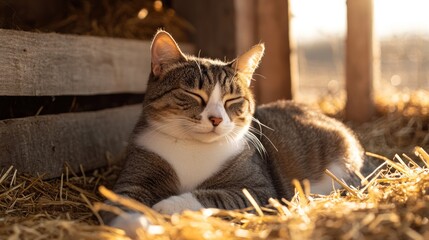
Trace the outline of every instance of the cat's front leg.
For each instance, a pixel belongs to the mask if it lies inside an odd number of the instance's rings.
[[[190,193],[190,192],[175,196],[172,196],[159,202],[151,207],[161,213],[170,215],[176,213],[180,213],[186,210],[197,211],[204,208],[237,209],[242,209],[251,206],[249,201],[242,192],[242,189],[198,189]],[[269,197],[275,197],[275,194],[271,186],[264,187],[250,188],[249,191],[256,201],[257,202],[262,205],[266,204]]]
[[[152,206],[153,209],[161,213],[170,215],[175,213],[179,213],[185,210],[191,210],[196,211],[201,209],[204,208],[204,207],[193,194],[188,192],[180,195],[172,196],[159,202]]]
[[[110,226],[121,229],[125,231],[126,235],[133,239],[138,237],[138,231],[139,229],[146,230],[149,226],[150,224],[148,220],[142,213],[132,212],[124,212],[123,214],[119,215],[112,220],[109,224],[109,226]]]

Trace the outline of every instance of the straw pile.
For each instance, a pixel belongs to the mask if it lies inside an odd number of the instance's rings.
[[[68,1],[66,7],[67,14],[62,19],[53,22],[40,28],[40,30],[47,31],[53,31],[63,33],[67,33],[100,36],[116,37],[138,39],[151,39],[159,28],[163,28],[172,34],[180,41],[187,41],[193,28],[187,21],[177,15],[173,9],[168,9],[163,6],[161,1],[151,0],[130,0],[126,1],[120,0],[100,0],[84,1],[81,0],[77,1]]]
[[[8,0],[6,1],[0,1],[0,28],[23,30],[30,31],[51,32],[108,37],[115,37],[147,40],[151,39],[159,28],[163,28],[172,34],[179,41],[189,41],[190,36],[194,30],[193,26],[188,22],[182,18],[169,6],[164,6],[161,0],[65,0],[61,1],[51,0],[44,0],[39,3],[34,3]]]
[[[101,184],[107,184],[111,182],[117,172],[117,167],[110,167],[107,169],[99,169],[88,175],[83,172],[78,174],[73,172],[66,166],[65,173],[58,179],[42,180],[43,176],[33,177],[23,174],[19,174],[12,166],[8,169],[3,169],[0,176],[0,240],[7,236],[10,239],[66,239],[70,238],[77,239],[81,238],[88,239],[98,239],[98,233],[94,233],[94,225],[100,224],[97,218],[91,210],[91,202],[98,202],[103,200],[97,193],[97,186]]]
[[[412,91],[403,90],[399,91],[395,90],[385,90],[375,95],[376,117],[373,121],[360,125],[353,125],[351,126],[359,136],[367,151],[381,153],[391,159],[397,153],[407,152],[409,155],[415,146],[429,147],[429,90],[423,90]],[[342,119],[344,119],[345,93],[334,95],[326,95],[321,98],[317,105],[323,111],[327,114]]]
[[[5,169],[0,175],[0,238],[17,239],[128,239],[121,230],[102,225],[96,210],[106,207],[101,203],[105,197],[145,213],[151,224],[147,229],[142,229],[138,231],[140,239],[167,239],[171,238],[194,239],[258,239],[263,238],[302,239],[429,239],[429,155],[421,147],[411,148],[411,144],[424,144],[429,133],[426,115],[406,115],[407,106],[384,115],[371,123],[355,127],[367,148],[370,157],[381,162],[383,166],[363,181],[363,187],[359,189],[344,184],[345,190],[338,190],[327,196],[312,195],[307,183],[300,184],[296,182],[296,196],[292,199],[270,199],[270,206],[259,206],[255,204],[252,208],[234,211],[207,209],[195,212],[187,211],[179,215],[163,216],[136,202],[122,199],[107,190],[118,172],[118,167],[110,166],[91,173],[71,173],[67,167],[61,179],[43,180],[39,177],[31,177],[17,173],[13,168]],[[391,154],[396,149],[405,150],[407,154],[399,155]],[[424,110],[422,106],[408,105],[414,108]],[[249,201],[253,198],[248,194]],[[421,146],[428,149],[426,144]]]

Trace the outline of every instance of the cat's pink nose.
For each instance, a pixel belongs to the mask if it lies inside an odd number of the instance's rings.
[[[218,126],[223,120],[221,117],[209,117],[209,119],[214,127]]]

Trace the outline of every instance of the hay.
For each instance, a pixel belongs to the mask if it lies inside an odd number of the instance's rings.
[[[429,132],[425,115],[410,115],[398,108],[368,124],[355,127],[369,151],[368,155],[384,164],[364,181],[360,190],[348,185],[345,190],[338,190],[327,196],[312,195],[308,181],[302,184],[295,182],[297,192],[293,199],[270,199],[270,206],[254,206],[248,209],[232,211],[213,209],[206,209],[194,212],[190,211],[170,216],[163,216],[134,201],[125,200],[107,190],[118,172],[118,168],[114,166],[79,175],[67,170],[60,179],[44,180],[40,177],[32,177],[16,172],[13,168],[5,169],[0,173],[0,238],[19,239],[127,239],[123,231],[102,225],[97,212],[103,205],[103,198],[98,190],[99,186],[106,185],[99,190],[107,197],[146,214],[151,223],[150,227],[137,232],[142,239],[168,239],[172,238],[191,239],[253,239],[268,238],[297,239],[429,239],[429,155],[421,148],[410,148],[410,144],[425,143],[425,137]],[[397,155],[391,151],[407,149],[407,154]],[[424,109],[415,112],[423,113]],[[253,198],[247,193],[248,199]]]
[[[74,239],[96,239],[103,236],[114,236],[118,230],[105,227],[98,227],[101,229],[94,233],[93,229],[99,222],[97,215],[91,211],[91,202],[97,202],[102,201],[102,197],[96,193],[98,184],[109,184],[118,172],[118,168],[113,166],[106,169],[99,169],[88,175],[80,173],[79,176],[66,167],[65,172],[59,179],[42,180],[43,176],[35,177],[29,176],[25,174],[20,174],[12,167],[1,172],[0,177],[0,240],[7,236],[11,239],[65,239],[69,238]]]
[[[165,29],[175,36],[178,41],[189,41],[189,35],[195,29],[187,21],[177,15],[174,10],[163,7],[161,1],[147,0],[130,0],[125,2],[121,0],[97,0],[93,1],[78,1],[79,4],[69,2],[67,5],[67,16],[60,20],[47,25],[40,29],[44,31],[52,31],[64,33],[69,33],[98,36],[116,37],[147,40],[152,39],[157,30],[161,28]],[[147,14],[143,19],[139,12],[145,8]]]
[[[397,153],[405,152],[410,154],[415,146],[421,146],[429,149],[429,92],[422,90],[410,92],[395,92],[388,94],[379,94],[375,97],[377,112],[380,117],[371,122],[356,127],[355,129],[360,135],[361,140],[367,151],[380,152],[391,159]]]
[[[215,239],[232,239],[241,238],[245,239],[266,238],[299,239],[389,239],[424,239],[429,237],[429,197],[426,193],[429,189],[429,170],[426,165],[429,164],[429,156],[422,148],[416,148],[416,153],[425,164],[424,169],[413,161],[406,165],[404,161],[395,162],[388,160],[386,164],[388,168],[376,173],[361,190],[350,188],[346,196],[342,196],[339,190],[328,196],[321,196],[309,195],[301,186],[297,187],[297,192],[291,201],[270,199],[270,206],[266,207],[255,206],[257,212],[252,214],[252,209],[245,211],[231,211],[215,209],[205,209],[198,212],[186,211],[182,214],[176,214],[172,216],[163,216],[133,200],[125,205],[135,209],[140,209],[144,214],[151,216],[153,225],[146,230],[141,232],[141,239],[165,239],[169,238],[198,239],[204,238]],[[102,187],[103,192],[113,201],[120,201],[120,198]]]
[[[145,40],[150,40],[159,28],[163,28],[172,34],[179,41],[188,41],[195,28],[191,24],[181,17],[169,6],[163,6],[162,1],[156,0],[84,0],[69,0],[57,2],[54,0],[42,2],[52,6],[48,7],[41,5],[23,5],[15,1],[0,2],[0,28],[45,32],[51,32],[108,37],[115,37]]]
[[[409,90],[386,90],[382,92],[377,92],[374,99],[376,110],[376,117],[370,122],[360,125],[349,123],[353,129],[358,135],[365,148],[367,151],[381,153],[391,159],[395,154],[404,152],[410,154],[415,146],[421,146],[425,148],[429,148],[429,90],[417,90],[413,91]],[[329,115],[344,120],[345,94],[339,94],[337,95],[326,95],[321,98],[317,105],[322,111]]]

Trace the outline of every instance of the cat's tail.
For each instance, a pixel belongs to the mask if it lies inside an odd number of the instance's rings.
[[[352,186],[358,189],[362,189],[367,183],[381,171],[385,168],[383,162],[378,160],[373,157],[369,156],[365,154],[363,157],[363,162],[362,166],[358,172],[351,173],[350,179],[347,183]]]

